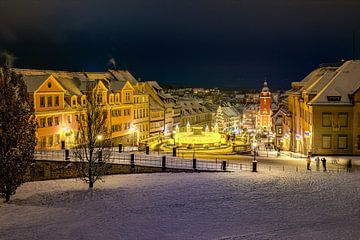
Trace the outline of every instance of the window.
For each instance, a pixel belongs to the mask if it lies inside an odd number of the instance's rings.
[[[331,102],[340,102],[341,100],[341,96],[327,96],[328,101]]]
[[[48,136],[47,139],[47,144],[48,146],[52,146],[53,144],[53,136]]]
[[[55,102],[54,106],[59,106],[59,96],[55,96]]]
[[[51,88],[52,86],[51,82],[48,82],[48,88]]]
[[[48,96],[47,99],[47,101],[48,107],[52,107],[52,96]]]
[[[46,137],[40,137],[40,146],[41,148],[45,148],[46,146]]]
[[[338,116],[339,126],[342,127],[347,127],[348,125],[348,114],[346,113],[339,113]]]
[[[60,134],[56,134],[55,137],[55,145],[59,145],[60,143]]]
[[[40,118],[40,127],[43,128],[44,128],[46,123],[44,122],[46,121],[45,118]]]
[[[101,93],[97,94],[97,100],[98,104],[102,104],[103,102],[103,98],[101,97],[103,97]]]
[[[73,99],[72,101],[72,105],[75,106],[76,106],[76,99]]]
[[[45,107],[45,98],[46,97],[42,96],[40,98],[40,107]]]
[[[48,117],[50,118],[47,118],[47,123],[48,127],[51,127],[52,125],[52,117]]]
[[[55,126],[58,126],[59,124],[59,117],[57,116],[55,117],[54,118],[54,122]]]
[[[82,100],[82,105],[85,106],[86,104],[86,98],[84,96]]]
[[[130,93],[128,92],[126,92],[126,96],[125,94],[126,100],[124,101],[129,102],[130,102]]]
[[[67,116],[68,122],[69,123],[71,124],[72,123],[72,119],[71,115],[69,115]]]
[[[112,125],[112,132],[117,132],[121,131],[121,124],[115,124],[117,125]]]
[[[331,147],[331,135],[322,135],[322,148],[325,149],[330,149]]]
[[[347,139],[348,139],[347,135],[339,135],[338,138],[338,149],[346,149],[347,147]]]
[[[330,113],[322,113],[322,126],[325,127],[329,127],[331,126],[331,122],[332,114]]]

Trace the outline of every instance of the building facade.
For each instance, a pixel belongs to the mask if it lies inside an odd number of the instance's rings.
[[[259,103],[260,101],[259,110],[257,121],[257,128],[262,130],[263,131],[270,131],[271,129],[272,122],[271,117],[271,93],[268,87],[267,82],[265,79],[263,88],[260,94],[260,96]]]
[[[289,121],[286,124],[289,130],[285,132],[289,137],[289,149],[303,154],[324,155],[351,155],[360,153],[360,97],[359,93],[360,83],[360,60],[343,62],[340,67],[334,66],[323,66],[317,69],[312,72],[300,82],[296,82],[292,83],[292,89],[287,92],[288,98]]]

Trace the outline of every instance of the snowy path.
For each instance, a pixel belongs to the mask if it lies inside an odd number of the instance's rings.
[[[25,239],[162,239],[318,239],[360,239],[360,174],[292,173],[273,172],[269,173],[242,173],[169,173],[108,176],[105,182],[96,184],[92,194],[86,191],[86,185],[78,180],[61,180],[26,183],[19,190],[10,204],[0,203],[0,240]]]

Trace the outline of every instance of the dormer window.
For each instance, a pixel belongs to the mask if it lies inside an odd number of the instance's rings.
[[[76,107],[77,103],[77,97],[75,96],[74,95],[71,99],[71,105],[72,107]]]
[[[110,96],[110,101],[109,99],[110,104],[113,104],[114,102],[114,97],[112,93]]]
[[[98,104],[102,104],[103,102],[102,93],[98,93],[100,94],[97,94],[97,102]]]
[[[82,105],[85,106],[86,104],[86,96],[82,96]]]
[[[341,96],[327,96],[328,101],[331,102],[340,102],[341,100]]]

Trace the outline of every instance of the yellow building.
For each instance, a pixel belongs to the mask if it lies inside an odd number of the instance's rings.
[[[133,87],[135,88],[134,97],[134,121],[135,129],[137,133],[138,142],[146,143],[149,137],[150,129],[150,125],[149,94],[146,92],[145,87],[145,83],[138,83]]]
[[[360,95],[359,91],[360,85],[360,61],[347,61],[338,67],[330,66],[324,66],[317,69],[312,72],[300,82],[296,82],[292,83],[292,89],[287,92],[288,98],[289,122],[285,123],[284,132],[289,137],[288,146],[289,150],[305,154],[322,155],[337,154],[341,155],[348,154],[360,154]]]
[[[129,72],[113,70],[98,73],[90,72],[73,72],[44,70],[22,69],[12,69],[16,72],[23,75],[31,98],[34,102],[35,113],[38,123],[38,129],[37,133],[38,141],[38,148],[44,148],[57,149],[67,147],[71,147],[74,143],[74,138],[76,134],[77,122],[83,116],[79,111],[79,106],[86,104],[86,97],[84,93],[90,82],[98,91],[98,101],[106,109],[108,118],[108,126],[111,137],[114,144],[121,143],[125,145],[137,145],[139,140],[144,140],[148,135],[148,130],[149,126],[148,119],[149,114],[148,105],[148,95],[141,91],[141,87]]]

